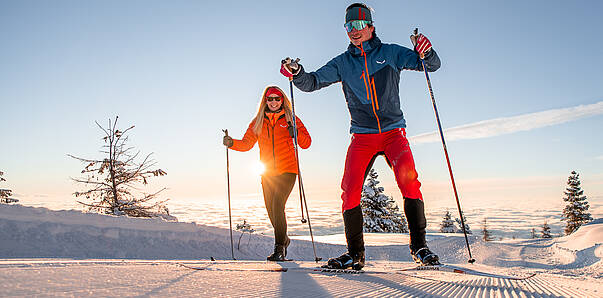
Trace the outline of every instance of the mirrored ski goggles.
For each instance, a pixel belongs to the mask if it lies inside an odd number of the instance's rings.
[[[266,97],[266,101],[268,102],[277,101],[281,101],[281,97],[279,96],[275,97]]]
[[[351,32],[354,28],[359,31],[365,28],[372,23],[370,21],[362,20],[354,20],[346,23],[344,25],[345,28],[348,33]]]

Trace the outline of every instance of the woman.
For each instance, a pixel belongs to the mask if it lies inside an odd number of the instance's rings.
[[[232,139],[229,135],[224,137],[223,144],[231,149],[238,151],[249,151],[258,141],[260,152],[260,160],[265,166],[266,171],[262,174],[261,181],[266,209],[274,230],[275,238],[275,245],[274,252],[266,259],[272,261],[286,261],[287,248],[290,242],[287,232],[287,225],[285,213],[285,205],[295,183],[298,168],[295,151],[294,142],[293,115],[290,101],[282,90],[276,86],[269,86],[263,91],[257,114],[250,124],[244,136],[241,140]],[[296,117],[297,135],[298,143],[301,148],[306,149],[311,145],[311,137],[300,119]]]

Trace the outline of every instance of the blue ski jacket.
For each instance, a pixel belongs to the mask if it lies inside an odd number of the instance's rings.
[[[361,133],[361,134],[386,132],[398,128],[405,128],[406,124],[400,105],[399,90],[400,74],[401,70],[409,70],[424,71],[418,54],[414,51],[405,47],[394,44],[384,44],[375,36],[358,47],[350,43],[346,52],[342,53],[314,72],[306,73],[302,66],[299,73],[293,77],[293,82],[297,88],[308,93],[328,86],[341,81],[343,90],[351,117],[351,124],[350,133]],[[442,65],[436,51],[432,49],[426,54],[425,61],[426,67],[429,72],[435,71]]]

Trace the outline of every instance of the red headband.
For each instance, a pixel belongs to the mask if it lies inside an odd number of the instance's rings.
[[[266,92],[265,96],[267,97],[271,95],[277,95],[281,97],[285,97],[284,96],[280,90],[274,87],[270,87]]]

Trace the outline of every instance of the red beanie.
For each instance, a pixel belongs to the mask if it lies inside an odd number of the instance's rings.
[[[265,96],[267,97],[271,95],[277,95],[281,97],[285,97],[284,96],[280,90],[274,87],[269,87],[266,92]]]

